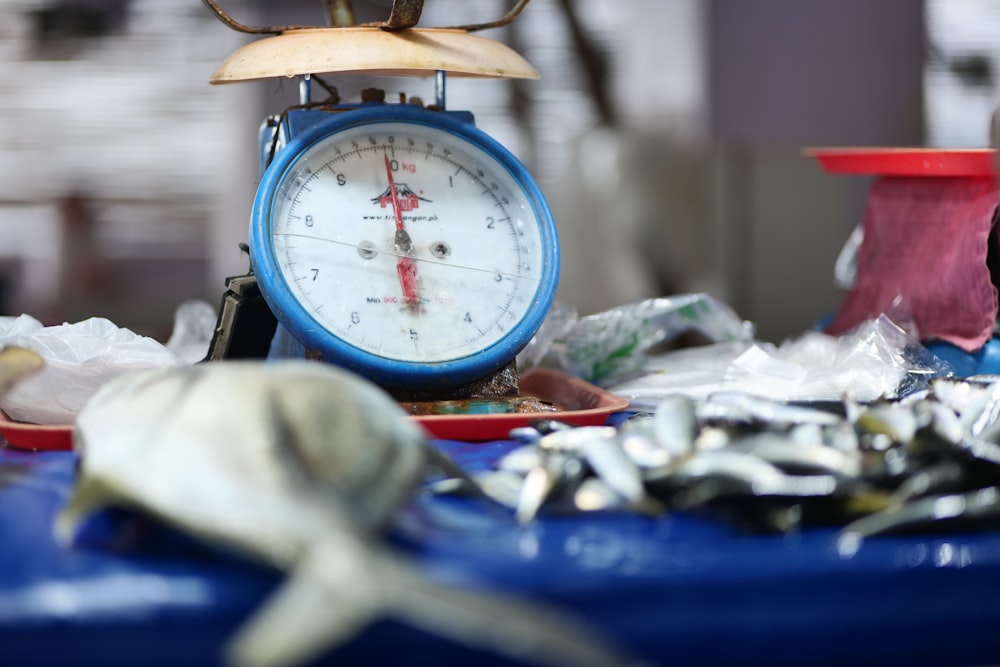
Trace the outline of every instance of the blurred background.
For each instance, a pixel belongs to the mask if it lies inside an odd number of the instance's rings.
[[[475,112],[478,125],[510,148],[536,174],[554,209],[564,253],[558,298],[584,315],[652,296],[705,290],[756,324],[759,338],[779,342],[808,328],[843,297],[832,282],[835,258],[861,216],[868,180],[825,174],[800,152],[804,146],[986,146],[1000,59],[1000,3],[983,0],[533,0],[514,25],[482,34],[511,44],[541,71],[541,81],[520,82],[449,79],[448,104]],[[225,28],[198,0],[0,0],[0,314],[29,313],[49,325],[98,315],[161,341],[169,335],[176,306],[188,298],[220,303],[226,277],[246,272],[249,259],[241,252],[258,175],[255,134],[262,119],[296,101],[297,85],[292,79],[210,87],[208,77],[220,62],[249,38]],[[221,5],[243,24],[324,24],[320,0],[222,0]],[[422,25],[466,23],[497,18],[511,5],[510,0],[427,0]],[[369,85],[433,99],[430,80],[327,77],[348,101]],[[358,20],[386,18],[390,0],[353,0]]]

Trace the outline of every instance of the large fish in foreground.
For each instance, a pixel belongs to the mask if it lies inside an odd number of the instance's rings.
[[[79,415],[73,438],[82,462],[73,496],[57,521],[57,536],[70,543],[76,526],[86,515],[108,505],[131,507],[158,517],[206,541],[235,550],[289,572],[285,585],[240,629],[226,651],[229,662],[242,667],[282,667],[302,663],[351,638],[376,618],[388,616],[458,642],[543,665],[617,666],[628,662],[562,614],[527,601],[438,585],[424,578],[399,555],[385,547],[378,533],[421,482],[428,450],[423,433],[391,398],[370,382],[328,365],[305,361],[224,362],[140,372],[115,379],[100,390]]]

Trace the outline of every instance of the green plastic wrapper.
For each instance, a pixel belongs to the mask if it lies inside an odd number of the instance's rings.
[[[731,308],[706,294],[697,293],[650,299],[579,318],[575,311],[563,305],[554,306],[542,328],[518,358],[519,368],[526,369],[535,366],[554,366],[599,386],[607,387],[644,373],[650,354],[686,333],[696,332],[711,343],[753,340],[755,331],[752,323],[742,320]]]

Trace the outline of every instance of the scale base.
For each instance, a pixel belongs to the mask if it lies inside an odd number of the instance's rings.
[[[399,402],[427,402],[450,401],[474,399],[513,398],[519,397],[519,384],[515,361],[511,360],[507,365],[482,378],[449,390],[431,391],[415,390],[411,391],[391,388],[386,388]]]
[[[227,278],[219,317],[205,361],[221,361],[229,359],[267,359],[277,325],[277,320],[265,302],[253,273]],[[434,391],[420,390],[409,390],[382,386],[399,402],[429,402],[471,399],[512,398],[519,396],[519,384],[515,360],[511,360],[507,365],[477,380],[451,389]],[[321,360],[318,353],[306,350],[306,358]]]

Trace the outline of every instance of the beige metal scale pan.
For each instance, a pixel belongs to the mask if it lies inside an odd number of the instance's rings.
[[[453,76],[495,78],[537,79],[540,75],[523,57],[502,43],[461,30],[430,28],[411,28],[400,31],[389,31],[373,27],[295,29],[249,43],[231,54],[210,77],[210,82],[216,84],[313,74],[336,73],[361,73],[400,76],[431,76],[441,71]]]

